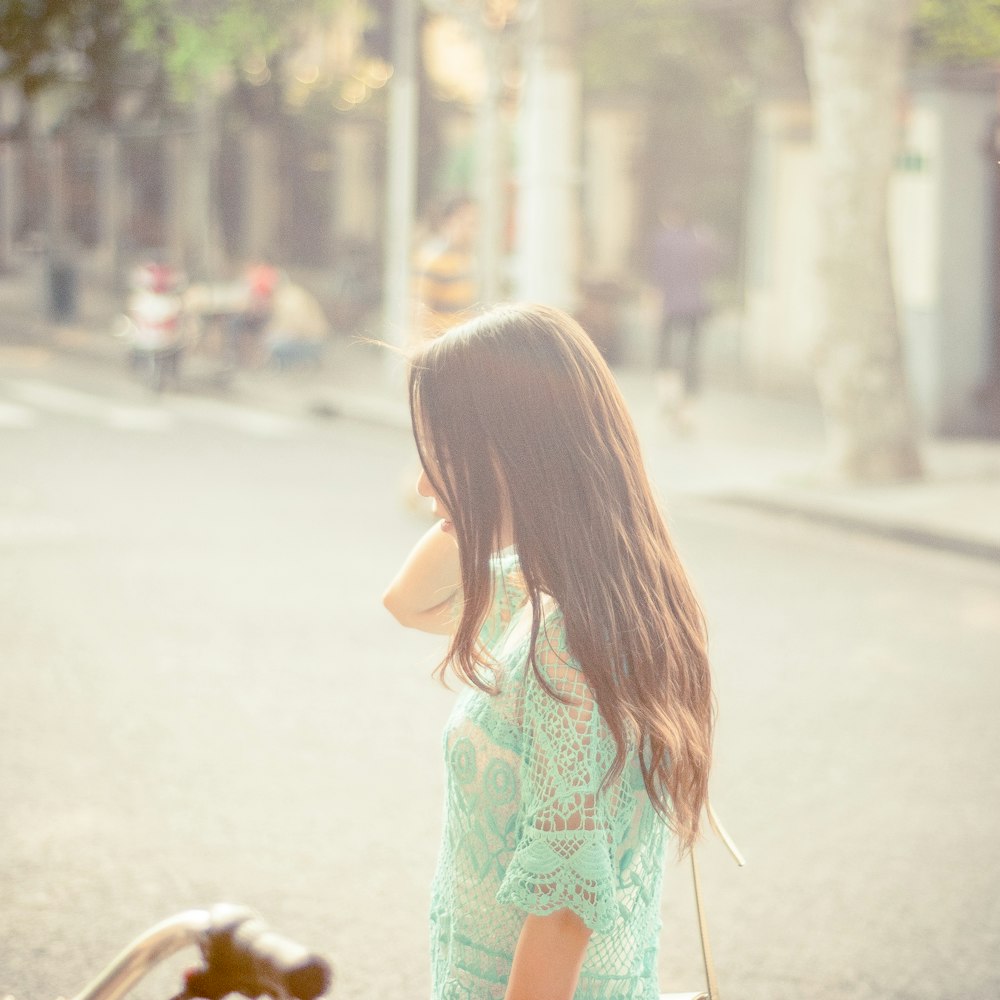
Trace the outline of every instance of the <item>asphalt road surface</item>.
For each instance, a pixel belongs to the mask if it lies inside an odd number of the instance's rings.
[[[380,592],[427,521],[404,504],[402,476],[413,455],[400,431],[344,421],[321,422],[192,395],[145,396],[123,376],[22,351],[0,368],[0,997],[69,997],[135,934],[172,912],[225,899],[253,905],[276,927],[332,955],[341,1000],[405,1000],[427,996],[426,908],[441,811],[440,729],[453,695],[428,678],[443,643],[397,627],[379,605]],[[721,992],[734,1000],[995,999],[1000,991],[1000,567],[692,500],[671,504],[670,520],[711,622],[719,704],[715,805],[749,860],[743,871],[711,840],[700,854]],[[699,986],[698,945],[686,868],[667,874],[663,989]],[[167,997],[186,955],[140,990],[139,996]]]

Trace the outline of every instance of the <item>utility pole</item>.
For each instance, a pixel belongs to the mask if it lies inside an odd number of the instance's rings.
[[[0,84],[0,127],[4,134],[0,144],[0,272],[14,265],[15,242],[22,199],[20,179],[21,159],[21,145],[15,143],[12,133],[23,112],[23,99],[19,91],[10,83]]]
[[[486,91],[478,112],[477,195],[480,222],[479,243],[480,297],[484,305],[492,305],[499,299],[501,290],[501,250],[504,207],[500,126],[500,102],[502,94],[501,33],[490,29],[479,18],[478,32],[486,67]]]
[[[524,84],[520,117],[520,143],[518,173],[517,244],[514,290],[518,299],[539,302],[569,310],[576,308],[578,292],[580,229],[579,223],[581,83],[576,63],[575,0],[539,0],[533,16],[525,22]]]
[[[122,217],[121,202],[122,183],[121,178],[121,139],[112,125],[104,129],[99,135],[100,189],[100,208],[101,230],[100,236],[107,286],[117,291],[121,284],[122,249],[121,244]]]
[[[391,57],[393,74],[390,85],[387,147],[387,206],[384,239],[384,341],[401,346],[408,340],[411,322],[410,275],[417,160],[417,100],[416,55],[417,0],[396,0],[393,6]]]
[[[218,96],[215,88],[204,80],[195,103],[196,132],[193,145],[194,171],[193,175],[194,187],[189,216],[191,246],[194,252],[195,272],[205,281],[212,282],[220,280],[221,240],[216,240],[218,221],[216,200],[217,190],[217,156]]]

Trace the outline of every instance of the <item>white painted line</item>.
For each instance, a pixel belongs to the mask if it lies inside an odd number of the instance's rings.
[[[60,541],[77,536],[80,532],[76,525],[62,519],[40,515],[26,514],[22,516],[0,515],[0,545],[54,541]]]
[[[258,436],[274,438],[283,438],[297,433],[310,426],[306,421],[261,410],[257,410],[215,400],[172,397],[164,401],[168,409],[188,419],[212,423]]]
[[[5,381],[4,386],[7,394],[23,402],[48,412],[71,415],[94,417],[99,416],[104,404],[94,396],[39,380],[19,379]]]
[[[82,417],[118,429],[136,431],[164,431],[175,425],[177,418],[212,424],[256,436],[268,438],[287,438],[306,429],[311,425],[303,419],[251,408],[212,399],[167,395],[163,396],[155,408],[121,404],[78,390],[35,379],[8,379],[0,381],[0,389],[19,403],[49,413]],[[21,413],[9,419],[25,421],[28,411],[14,404]],[[29,426],[23,422],[16,426]]]
[[[31,427],[37,424],[38,417],[37,412],[27,407],[0,401],[0,429],[21,429]]]
[[[99,422],[116,429],[143,431],[164,431],[174,423],[173,417],[161,408],[122,405],[91,394],[39,380],[28,379],[6,380],[4,387],[7,394],[43,411],[65,415],[82,417]]]
[[[174,426],[176,421],[173,415],[163,409],[159,409],[113,405],[108,407],[103,419],[111,428],[126,430],[148,432],[163,432]]]

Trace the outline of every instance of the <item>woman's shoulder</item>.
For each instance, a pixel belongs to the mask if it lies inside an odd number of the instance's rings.
[[[512,545],[490,557],[490,573],[493,585],[493,605],[502,607],[508,620],[511,613],[524,605],[528,599],[528,591],[517,550]]]
[[[501,576],[505,577],[521,575],[521,565],[519,555],[515,546],[511,545],[490,555],[489,565],[491,573],[495,576]]]
[[[516,550],[510,547],[492,555],[488,563],[492,597],[479,631],[479,642],[493,654],[498,646],[505,643],[508,631],[514,618],[527,601],[527,591]]]
[[[572,651],[568,641],[565,619],[561,608],[552,599],[543,596],[540,609],[539,629],[528,659],[527,682],[560,699],[568,699],[573,702],[592,701],[592,694],[587,679],[580,662]]]
[[[493,653],[505,661],[505,672],[515,677],[531,675],[552,690],[562,693],[586,684],[580,663],[570,650],[563,611],[553,597],[544,593],[538,595],[538,629],[532,644],[533,606],[516,549],[512,546],[491,556],[491,571],[494,580],[493,627],[484,630],[483,639],[489,636]],[[536,673],[531,664],[538,668]]]

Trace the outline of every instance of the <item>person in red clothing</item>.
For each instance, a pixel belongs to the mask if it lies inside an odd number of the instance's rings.
[[[242,310],[233,317],[228,327],[227,348],[230,363],[234,366],[257,365],[262,361],[262,339],[272,315],[274,295],[280,279],[280,272],[270,264],[259,263],[247,267],[242,280],[246,290]]]

